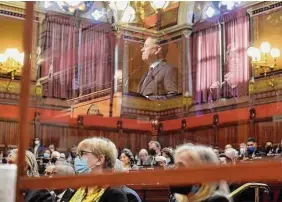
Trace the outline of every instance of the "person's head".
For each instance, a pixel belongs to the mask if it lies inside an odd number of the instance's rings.
[[[162,156],[157,156],[155,159],[155,160],[159,166],[165,168],[167,166],[166,157]]]
[[[77,146],[75,145],[73,145],[70,149],[70,154],[73,158],[76,157],[77,150]]]
[[[36,158],[33,153],[27,150],[25,152],[25,165],[24,170],[25,168],[25,174],[26,172],[27,176],[34,177],[38,177],[39,175],[38,171],[38,167],[37,163]],[[18,150],[16,149],[12,149],[10,153],[7,160],[8,160],[8,163],[12,164],[16,164],[18,155]]]
[[[41,142],[40,139],[41,138],[36,137],[34,140],[34,144],[35,146],[39,146]]]
[[[51,153],[55,151],[56,149],[55,150],[55,145],[54,144],[50,144],[49,147],[49,151],[50,149]]]
[[[45,149],[44,154],[43,156],[45,156],[43,157],[48,159],[51,158],[51,151],[49,149]]]
[[[120,159],[123,164],[124,167],[131,167],[134,163],[134,157],[132,153],[129,149],[123,149],[120,156]]]
[[[172,149],[165,147],[167,148],[163,148],[161,152],[161,156],[165,157],[166,159],[166,163],[172,165],[174,164],[174,158]]]
[[[214,153],[218,156],[220,153],[219,147],[215,146],[213,149]]]
[[[273,145],[271,141],[267,141],[269,142],[266,142],[265,147],[266,153],[271,153],[272,149],[273,149]]]
[[[231,161],[234,165],[235,164],[238,157],[238,153],[235,149],[231,148],[227,149],[226,149],[224,153]]]
[[[254,153],[257,147],[257,144],[255,138],[251,137],[249,139],[248,137],[247,146],[247,150],[250,154]]]
[[[231,144],[227,144],[225,147],[225,151],[226,150],[230,148],[233,148]]]
[[[157,141],[150,141],[148,145],[149,147],[149,153],[152,157],[153,156],[160,154],[161,146],[159,142]]]
[[[84,140],[80,142],[77,148],[77,152],[81,160],[87,161],[87,165],[89,169],[90,172],[103,172],[103,170],[108,169],[113,169],[116,161],[117,155],[117,151],[116,147],[113,142],[106,138],[99,137],[95,137],[93,138],[89,138]]]
[[[52,151],[51,158],[54,158],[58,160],[58,158],[59,160],[61,155],[58,151],[54,151],[53,153]]]
[[[185,144],[178,147],[175,151],[175,168],[186,168],[203,165],[218,165],[219,163],[217,157],[212,148],[207,147],[203,146],[197,146],[189,144]],[[214,194],[220,183],[214,183],[208,183],[197,185],[176,186],[170,187],[171,192],[174,193],[177,201],[203,201],[207,199]]]
[[[148,156],[148,153],[146,149],[141,149],[139,152],[139,158],[141,162],[142,160],[142,162],[147,160]]]
[[[160,59],[161,59],[165,58],[167,51],[167,45],[161,46],[160,43],[159,39],[152,37],[148,37],[145,42],[143,48],[141,49],[142,55],[142,60],[150,64],[151,64],[156,61]]]

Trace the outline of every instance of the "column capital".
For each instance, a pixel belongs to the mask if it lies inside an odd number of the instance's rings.
[[[192,32],[191,30],[183,30],[182,33],[185,38],[189,38]]]

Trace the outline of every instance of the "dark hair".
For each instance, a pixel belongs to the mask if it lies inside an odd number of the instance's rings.
[[[249,137],[248,140],[248,142],[252,142],[256,143],[256,139],[253,137]]]
[[[172,160],[168,163],[170,164],[174,164],[175,162],[173,154],[173,151],[169,148],[165,147],[167,148],[163,148],[161,152],[162,153],[164,153]]]
[[[130,151],[132,150],[130,150],[126,148],[122,150],[121,153],[122,155],[122,153],[126,155],[130,160],[130,166],[133,166],[134,164],[134,157],[132,152]]]

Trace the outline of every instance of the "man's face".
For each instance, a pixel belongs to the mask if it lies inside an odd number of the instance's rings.
[[[147,38],[142,49],[141,48],[142,56],[142,60],[144,61],[148,61],[153,58],[159,53],[159,48],[161,48],[157,45],[156,44],[156,40],[149,37],[150,38]]]
[[[148,155],[146,155],[148,154],[144,152],[140,152],[139,155],[140,160],[145,161],[146,160]]]
[[[247,143],[247,147],[252,147],[256,148],[256,143],[251,141],[250,141],[248,142]]]

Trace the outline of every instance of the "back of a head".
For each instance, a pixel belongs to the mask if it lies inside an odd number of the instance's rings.
[[[75,172],[73,168],[70,164],[58,164],[60,165],[56,165],[54,169],[54,171],[56,174],[57,175],[75,175]]]
[[[57,151],[53,151],[51,155],[51,159],[52,158],[60,159],[61,154]]]

